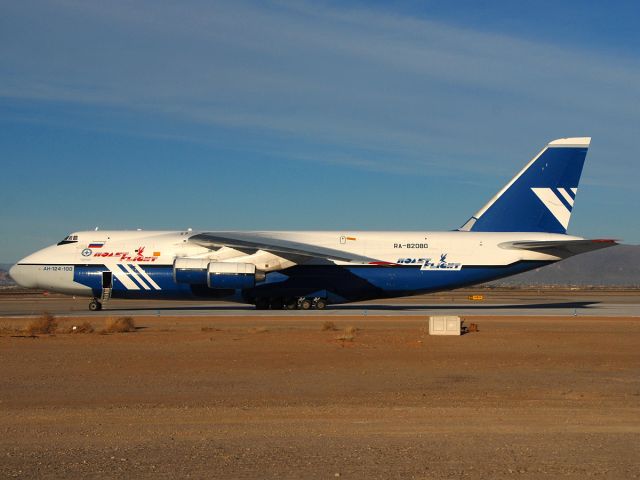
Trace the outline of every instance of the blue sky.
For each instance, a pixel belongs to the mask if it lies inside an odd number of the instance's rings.
[[[319,229],[430,230],[458,228],[551,139],[569,136],[593,136],[569,232],[588,237],[614,237],[629,243],[640,243],[639,161],[640,105],[640,35],[636,25],[640,10],[636,2],[273,2],[113,2],[68,1],[2,2],[0,21],[0,155],[3,163],[0,196],[0,262],[10,262],[81,229]]]

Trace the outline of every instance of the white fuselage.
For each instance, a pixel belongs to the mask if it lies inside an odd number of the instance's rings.
[[[156,288],[149,267],[172,266],[176,258],[199,258],[222,262],[250,263],[263,272],[284,272],[295,266],[327,265],[328,260],[311,258],[295,259],[260,250],[251,253],[224,246],[215,250],[191,243],[189,239],[198,233],[189,231],[86,231],[73,234],[75,241],[45,248],[22,259],[10,272],[18,283],[26,287],[39,288],[70,294],[91,296],[96,294],[91,287],[79,282],[74,272],[78,266],[103,266],[113,272],[116,279],[127,289],[159,293],[162,289]],[[388,267],[399,266],[416,266],[440,276],[443,272],[437,270],[460,270],[466,267],[505,267],[522,261],[541,262],[553,262],[562,258],[534,251],[504,248],[505,243],[517,241],[580,240],[580,237],[545,233],[459,232],[391,232],[345,231],[286,232],[251,232],[266,239],[279,239],[331,249],[376,259],[376,262],[347,262],[333,259],[329,262],[338,267],[375,267],[386,263]],[[437,268],[437,262],[444,256],[447,268]],[[425,290],[417,283],[416,293]]]

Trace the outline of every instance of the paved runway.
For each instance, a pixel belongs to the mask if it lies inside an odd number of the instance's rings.
[[[112,315],[141,316],[248,316],[261,317],[306,316],[315,317],[352,316],[356,317],[371,316],[459,315],[468,316],[581,316],[614,317],[640,317],[640,292],[564,291],[504,291],[487,293],[483,301],[472,301],[467,298],[467,292],[457,292],[446,294],[427,295],[402,299],[330,306],[324,311],[255,310],[252,306],[221,302],[153,301],[111,300],[100,313],[87,311],[88,299],[38,294],[16,295],[0,295],[0,317],[16,317],[36,315],[46,311],[59,316],[108,316]]]

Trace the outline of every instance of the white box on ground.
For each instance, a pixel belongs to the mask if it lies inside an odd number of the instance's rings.
[[[461,322],[459,316],[430,316],[429,323],[429,335],[461,335]]]

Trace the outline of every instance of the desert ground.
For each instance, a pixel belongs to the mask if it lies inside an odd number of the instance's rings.
[[[27,328],[38,316],[0,316],[0,476],[10,478],[442,478],[640,478],[640,316],[559,316],[476,315],[465,318],[465,323],[477,323],[480,331],[457,337],[429,337],[425,314],[350,315],[294,312],[262,317],[238,314],[158,315],[143,311],[134,317],[135,331],[126,333],[102,333],[106,323],[119,316],[118,310],[98,316],[56,313],[57,333],[31,335]],[[94,326],[94,333],[67,333],[86,322]]]

